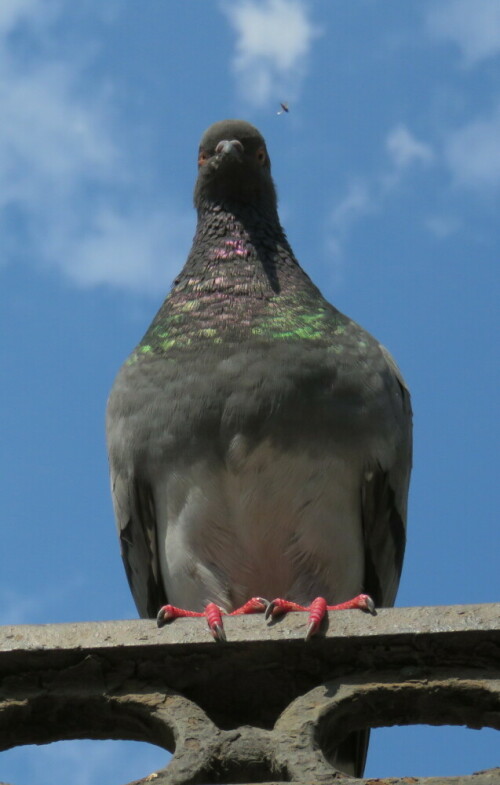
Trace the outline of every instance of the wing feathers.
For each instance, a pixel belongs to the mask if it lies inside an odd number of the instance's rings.
[[[162,583],[158,558],[158,550],[156,538],[156,519],[153,497],[148,484],[135,478],[130,479],[115,475],[112,484],[113,499],[121,546],[121,553],[128,580],[139,614],[144,618],[154,618],[162,605],[166,604],[167,600]]]

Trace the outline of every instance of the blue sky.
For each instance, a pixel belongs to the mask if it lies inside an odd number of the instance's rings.
[[[376,335],[394,354],[412,391],[415,414],[415,448],[406,560],[397,604],[402,606],[489,602],[499,600],[497,499],[498,389],[498,279],[500,163],[500,0],[314,0],[235,0],[231,2],[136,0],[2,0],[0,7],[0,318],[3,547],[0,556],[0,622],[36,623],[133,618],[136,614],[121,566],[109,494],[104,435],[104,405],[116,371],[145,330],[187,256],[195,224],[192,197],[199,137],[210,122],[239,116],[256,124],[266,137],[279,194],[281,217],[296,255],[329,300]],[[24,748],[0,754],[0,779],[37,785],[70,780],[76,785],[126,782],[164,764],[166,754],[154,748],[126,743],[69,742],[40,748]],[[366,776],[467,773],[499,764],[494,731],[408,728],[374,732]],[[277,116],[280,101],[289,101],[291,113]]]

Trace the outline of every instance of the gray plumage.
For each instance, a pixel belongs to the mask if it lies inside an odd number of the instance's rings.
[[[283,597],[307,605],[320,594],[334,604],[366,591],[380,607],[394,604],[404,553],[407,498],[411,461],[411,411],[408,391],[390,354],[367,332],[328,303],[297,262],[279,222],[266,142],[252,125],[229,119],[210,127],[201,140],[195,200],[199,220],[192,248],[184,267],[144,337],[119,372],[107,406],[107,434],[114,507],[127,576],[141,617],[154,617],[165,602],[200,611],[212,600],[230,612],[252,596]],[[361,776],[367,736],[353,733],[338,757],[346,771]]]

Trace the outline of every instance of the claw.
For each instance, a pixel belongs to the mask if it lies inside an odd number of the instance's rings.
[[[206,617],[210,631],[215,640],[221,642],[226,641],[226,637],[223,625],[221,608],[214,603],[209,603],[205,608],[204,614]]]
[[[272,602],[269,602],[265,611],[265,615],[264,617],[266,621],[274,615],[274,611],[276,607],[276,602],[274,601],[270,601]]]
[[[273,618],[282,615],[291,611],[303,611],[308,609],[303,606],[298,604],[281,598],[276,598],[268,604],[265,614],[265,619]]]
[[[160,628],[176,617],[177,615],[175,612],[174,606],[170,605],[166,605],[161,607],[156,617],[157,625]]]
[[[304,638],[305,642],[309,641],[311,637],[313,637],[317,631],[318,627],[318,626],[315,621],[310,621],[306,630],[306,633]]]
[[[325,615],[327,608],[326,600],[322,597],[316,597],[310,605],[309,612],[308,627],[307,627],[305,639],[307,641],[317,632]]]
[[[372,598],[368,595],[360,595],[360,603],[359,607],[372,615],[376,615],[376,609],[375,604]]]
[[[215,641],[220,642],[227,642],[226,634],[223,626],[218,624],[214,624],[213,626],[210,626],[210,631]]]
[[[268,603],[265,613],[265,620],[269,620],[271,618],[276,618],[286,613],[288,609],[286,607],[286,603],[284,600],[276,599]]]

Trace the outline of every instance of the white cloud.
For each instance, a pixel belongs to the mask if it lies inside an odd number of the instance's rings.
[[[472,65],[487,58],[500,54],[500,2],[496,0],[448,0],[444,2],[431,4],[427,17],[427,27],[434,38],[450,41],[458,46],[467,65]]]
[[[426,164],[432,161],[433,157],[433,151],[429,145],[416,139],[414,135],[408,130],[406,126],[399,124],[388,135],[386,141],[386,147],[397,169],[403,169],[413,164],[418,162]]]
[[[171,208],[166,207],[149,213],[139,208],[122,213],[104,208],[94,216],[93,224],[81,239],[70,261],[64,261],[64,268],[79,285],[86,286],[105,284],[154,293],[164,291],[184,262],[189,248],[189,239],[194,232],[193,217]],[[54,255],[62,261],[64,255],[60,252]],[[62,240],[71,243],[71,236]]]
[[[439,215],[435,215],[428,218],[424,223],[425,227],[435,236],[440,239],[444,239],[452,235],[458,230],[459,226],[457,219],[452,217]]]
[[[359,221],[361,217],[376,210],[375,195],[373,191],[373,184],[367,179],[356,178],[349,182],[346,193],[333,208],[327,218],[325,238],[325,252],[328,257],[328,267],[321,272],[327,276],[330,286],[337,288],[342,284],[344,275],[343,252],[343,247],[352,225]]]
[[[327,232],[327,245],[330,252],[335,254],[338,258],[342,256],[342,248],[353,225],[366,215],[378,211],[395,194],[417,165],[428,165],[435,160],[434,149],[428,144],[419,140],[404,124],[400,123],[390,130],[386,137],[385,148],[389,156],[390,163],[371,176],[351,180],[346,193],[332,210],[329,217]]]
[[[473,121],[454,131],[449,134],[445,144],[445,158],[455,183],[464,187],[481,190],[495,188],[500,186],[500,105],[493,114],[489,117]]]
[[[440,4],[430,5],[427,17],[428,31],[436,38],[454,43],[461,52],[465,65],[472,66],[491,57],[500,56],[500,0],[446,0]],[[477,191],[488,191],[500,185],[500,105],[488,116],[480,117],[446,133],[443,145],[443,158],[455,185]]]
[[[0,125],[0,204],[16,199],[34,202],[37,197],[68,193],[84,180],[100,180],[112,177],[118,153],[105,128],[105,121],[98,106],[76,100],[72,94],[72,81],[70,71],[61,64],[37,63],[36,68],[25,72],[12,61],[0,67],[0,102],[3,108],[3,119]]]
[[[390,158],[390,166],[380,170],[378,174],[371,177],[359,178],[351,180],[346,194],[334,208],[331,213],[329,225],[331,230],[335,233],[335,237],[330,237],[329,244],[340,250],[340,236],[345,236],[351,226],[363,216],[378,210],[384,202],[397,188],[401,183],[403,178],[409,175],[410,168],[417,164],[427,165],[433,161],[434,153],[430,145],[418,140],[404,124],[398,124],[387,134],[385,146]]]
[[[348,187],[347,193],[336,206],[331,213],[331,220],[332,226],[339,230],[345,230],[352,222],[356,220],[362,215],[370,212],[374,210],[373,198],[367,182],[359,179],[351,181]]]
[[[241,91],[249,101],[258,106],[262,106],[271,100],[275,102],[292,99],[297,96],[306,71],[307,60],[314,38],[320,34],[319,29],[309,20],[309,8],[300,0],[241,0],[237,2],[224,2],[221,7],[228,18],[237,35],[236,50],[233,65]]]
[[[326,222],[325,251],[329,258],[328,271],[328,276],[333,287],[339,287],[343,280],[343,269],[344,245],[352,227],[356,223],[365,215],[372,213],[378,209],[378,195],[375,190],[375,184],[368,178],[356,178],[349,182],[346,193],[331,210]]]
[[[43,10],[39,0],[2,0],[0,7],[0,34],[9,34],[15,30],[17,26],[21,23],[29,16],[33,22],[37,16],[39,21],[43,19]]]
[[[86,80],[80,52],[70,61],[47,56],[45,52],[54,50],[51,23],[57,20],[62,7],[53,0],[2,0],[0,7],[0,47],[4,48],[0,62],[0,103],[2,110],[0,130],[0,255],[5,263],[21,251],[19,239],[12,230],[12,212],[21,217],[23,228],[22,253],[45,264],[56,267],[78,285],[88,286],[102,284],[137,290],[153,290],[155,273],[164,286],[186,256],[192,234],[192,209],[172,211],[147,185],[147,162],[131,156],[121,141],[124,135],[113,116],[113,95],[109,88]],[[11,46],[12,32],[45,45],[31,47],[29,58],[20,54],[24,48]]]

